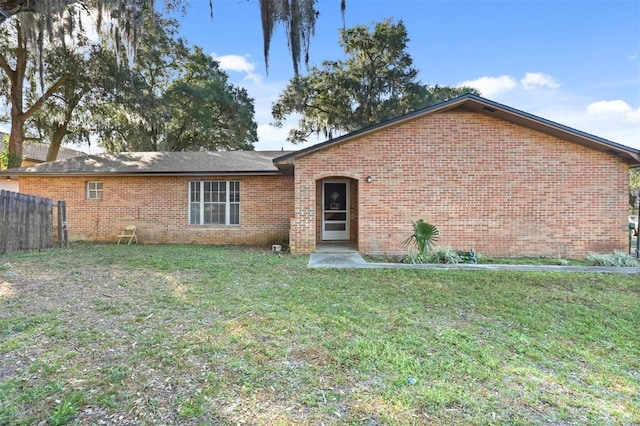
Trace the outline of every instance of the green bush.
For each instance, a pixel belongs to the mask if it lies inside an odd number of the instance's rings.
[[[402,263],[412,264],[416,264],[431,263],[429,254],[424,253],[410,253],[402,259]]]
[[[621,267],[629,267],[640,266],[640,261],[619,250],[617,250],[612,253],[596,253],[594,252],[590,253],[586,260],[589,265],[596,266]]]
[[[438,229],[434,225],[427,223],[422,219],[419,219],[412,224],[414,232],[404,242],[405,247],[413,242],[418,249],[420,254],[424,254],[428,252],[438,239],[439,233]]]
[[[428,263],[448,264],[471,263],[478,263],[478,256],[473,249],[469,251],[457,251],[449,247],[442,247],[430,254],[424,253],[410,253],[403,259],[403,263],[415,264]]]
[[[462,263],[479,263],[479,257],[472,248],[470,251],[459,251],[457,252],[460,257],[462,261]]]

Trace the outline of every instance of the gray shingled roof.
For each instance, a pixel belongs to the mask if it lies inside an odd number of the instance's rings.
[[[3,173],[14,176],[27,175],[131,175],[215,174],[276,174],[281,172],[273,163],[273,159],[288,153],[283,151],[223,151],[219,152],[146,152],[108,153],[78,157],[8,170]]]
[[[36,162],[45,162],[48,153],[49,145],[47,144],[36,142],[23,142],[23,155],[26,160]],[[87,153],[80,151],[64,147],[60,147],[57,158],[58,160],[88,155]],[[4,142],[0,141],[0,151],[4,150],[6,146]],[[3,135],[1,131],[0,135]]]

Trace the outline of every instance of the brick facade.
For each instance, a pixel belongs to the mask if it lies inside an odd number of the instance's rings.
[[[583,257],[592,251],[606,252],[627,247],[628,164],[611,154],[598,151],[483,114],[456,110],[421,116],[295,158],[295,215],[291,221],[291,251],[297,254],[312,253],[319,238],[321,210],[318,202],[321,180],[329,178],[349,178],[352,183],[352,236],[362,254],[406,254],[403,242],[411,233],[411,223],[420,218],[437,226],[440,232],[438,245],[463,250],[473,249],[480,254],[492,256],[546,256]],[[365,182],[367,175],[372,177],[372,183]]]
[[[99,241],[110,242],[117,241],[116,235],[128,224],[137,224],[138,240],[142,243],[176,243],[266,245],[285,242],[289,236],[289,220],[293,214],[293,177],[289,176],[122,176],[84,177],[20,176],[20,192],[66,201],[68,233],[71,241]],[[240,225],[189,225],[188,210],[188,182],[200,180],[232,180],[240,182]],[[103,181],[103,200],[86,200],[86,181]]]
[[[66,201],[70,240],[113,241],[125,225],[136,224],[141,243],[181,243],[265,245],[288,241],[292,254],[311,254],[322,239],[322,183],[328,180],[349,182],[350,239],[363,254],[406,254],[409,249],[402,244],[412,232],[412,223],[420,218],[435,225],[440,231],[439,245],[491,256],[584,257],[590,252],[624,251],[628,242],[628,195],[629,164],[638,165],[639,152],[547,122],[473,96],[467,95],[436,107],[293,153],[210,155],[206,157],[189,154],[175,164],[188,171],[184,158],[214,173],[222,167],[235,166],[238,174],[226,176],[193,176],[174,172],[173,162],[162,171],[171,175],[142,175],[140,170],[132,167],[130,176],[103,175],[99,177],[63,175],[52,163],[40,165],[41,170],[20,173],[20,192]],[[188,182],[194,180],[240,180],[241,202],[240,225],[188,225]],[[103,181],[103,200],[85,199],[87,180]],[[271,161],[274,157],[282,174],[250,175],[251,169],[279,173]],[[121,171],[122,160],[103,159],[109,166]],[[49,167],[57,173],[47,173]]]

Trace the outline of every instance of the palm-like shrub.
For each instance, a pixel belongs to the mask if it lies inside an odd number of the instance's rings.
[[[428,252],[438,239],[439,233],[438,229],[432,224],[424,222],[423,219],[419,219],[413,223],[413,234],[404,241],[404,245],[415,244],[418,249],[420,254],[424,254]]]

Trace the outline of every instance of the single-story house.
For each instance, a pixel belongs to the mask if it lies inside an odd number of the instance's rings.
[[[412,223],[419,218],[435,225],[440,231],[439,244],[492,256],[550,256],[579,257],[594,251],[624,250],[628,241],[628,203],[629,167],[640,167],[640,151],[529,114],[478,96],[466,95],[294,152],[254,151],[102,154],[74,158],[6,171],[9,176],[20,176],[20,191],[66,201],[68,230],[71,240],[112,241],[125,225],[136,224],[140,242],[265,245],[288,242],[292,254],[312,253],[320,242],[350,241],[364,254],[406,254],[408,249],[402,244],[412,232]]]

